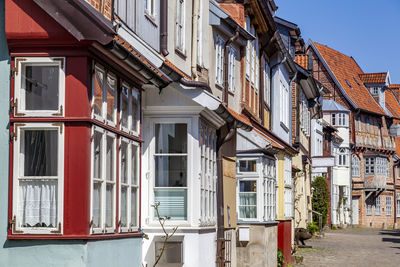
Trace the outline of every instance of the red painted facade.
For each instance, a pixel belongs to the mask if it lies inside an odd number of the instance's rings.
[[[119,148],[119,136],[124,136],[141,143],[140,137],[134,137],[120,131],[118,122],[116,128],[107,126],[91,118],[92,66],[95,59],[100,58],[104,59],[100,63],[106,66],[115,65],[115,62],[109,62],[109,57],[103,55],[91,47],[91,42],[85,41],[79,42],[38,6],[33,1],[19,0],[5,0],[6,15],[5,20],[7,41],[11,57],[11,67],[15,66],[15,56],[21,57],[60,56],[65,57],[65,115],[61,117],[50,117],[42,118],[22,117],[14,118],[13,112],[10,112],[10,134],[14,131],[14,122],[64,122],[63,128],[64,134],[64,153],[63,220],[62,225],[63,235],[36,235],[12,234],[11,226],[8,232],[8,239],[27,239],[31,238],[46,239],[56,239],[60,238],[73,239],[101,239],[125,237],[141,236],[140,232],[130,233],[116,233],[104,235],[90,235],[91,150],[91,129],[93,125],[97,125],[117,134],[116,144]],[[10,171],[9,220],[12,219],[13,152],[13,142],[10,142]],[[129,74],[110,68],[115,73],[119,73],[123,79],[133,85],[137,85],[137,81],[132,81],[127,78]],[[11,102],[14,96],[14,77],[12,77],[10,90]],[[116,191],[117,196],[115,224],[118,225],[118,190]],[[117,164],[116,187],[118,189],[118,166]],[[119,152],[117,148],[116,158],[118,163]],[[117,111],[119,110],[119,99]]]
[[[285,262],[289,264],[291,263],[291,259],[292,245],[291,247],[292,237],[291,239],[292,231],[291,220],[286,220],[288,221],[280,221],[278,224],[278,248],[281,249],[284,255]]]

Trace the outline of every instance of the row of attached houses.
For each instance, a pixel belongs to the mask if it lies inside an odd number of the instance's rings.
[[[374,74],[365,74],[353,59],[312,41],[306,44],[297,25],[276,16],[277,7],[272,0],[224,1],[148,0],[1,0],[0,84],[3,95],[0,116],[1,177],[0,186],[1,241],[0,266],[153,266],[158,259],[158,266],[277,266],[277,248],[283,251],[286,262],[290,264],[295,228],[305,228],[313,219],[311,182],[316,175],[326,177],[331,193],[329,223],[336,225],[393,226],[396,222],[396,179],[399,175],[398,125],[400,121],[399,86],[391,85],[388,72],[382,81],[373,81]],[[175,234],[164,244],[165,231]],[[167,249],[157,258],[165,244]],[[169,219],[160,221],[158,215]]]

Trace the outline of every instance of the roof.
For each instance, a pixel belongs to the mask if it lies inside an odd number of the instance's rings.
[[[322,105],[322,111],[338,111],[349,112],[349,110],[344,107],[340,104],[333,100],[323,100]]]
[[[392,91],[393,90],[388,89],[385,93],[385,99],[386,103],[385,103],[387,108],[392,115],[397,118],[400,118],[400,105]]]
[[[368,84],[385,84],[387,75],[387,72],[380,72],[378,73],[365,73],[359,74],[359,76],[363,83]]]
[[[270,142],[270,146],[274,147],[275,148],[282,149],[283,151],[284,147],[276,142],[273,138],[269,137],[254,127],[253,129],[254,131],[255,132]]]
[[[335,50],[319,43],[313,42],[316,48],[329,69],[334,76],[332,78],[338,82],[339,88],[353,107],[381,115],[386,115],[385,111],[383,110],[373,98],[368,90],[358,76],[364,73],[360,67],[354,59]]]
[[[391,89],[400,89],[400,84],[390,84],[389,87]]]
[[[306,55],[295,55],[295,62],[304,69],[308,70],[308,56]]]

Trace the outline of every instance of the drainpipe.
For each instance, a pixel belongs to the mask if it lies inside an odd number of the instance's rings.
[[[166,56],[169,54],[168,49],[168,25],[167,27],[168,21],[168,0],[161,0],[161,4],[160,9],[161,7],[160,33],[160,50],[163,55]]]
[[[223,100],[228,106],[228,92],[229,82],[228,78],[229,56],[229,46],[230,46],[232,42],[236,41],[239,36],[239,27],[237,27],[236,30],[235,35],[230,38],[225,44],[224,53],[224,83],[223,96]]]
[[[198,16],[199,8],[198,4],[200,0],[193,0],[192,3],[192,44],[191,63],[191,73],[193,78],[196,79],[197,77],[197,40]]]
[[[224,260],[224,238],[225,240],[224,233],[225,228],[224,225],[224,212],[223,179],[223,163],[222,148],[223,144],[227,142],[232,139],[236,132],[237,124],[235,120],[233,124],[228,125],[228,129],[229,131],[227,135],[223,137],[222,135],[221,128],[217,131],[217,148],[216,146],[217,152],[217,267],[225,267]]]

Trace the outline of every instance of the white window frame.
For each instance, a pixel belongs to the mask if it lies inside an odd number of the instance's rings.
[[[124,137],[121,137],[119,147],[119,175],[118,179],[119,183],[118,189],[119,193],[118,204],[119,202],[119,232],[134,232],[138,231],[139,223],[139,198],[140,164],[140,144]],[[126,207],[127,211],[127,226],[125,227],[120,226],[121,219],[121,208],[122,200],[121,195],[123,186],[127,188],[127,203]],[[127,183],[125,184],[122,183],[122,175],[121,177],[122,170],[122,166],[121,162],[122,156],[122,142],[126,142],[127,146]],[[131,221],[132,215],[131,217],[132,190],[134,187],[136,190],[136,199],[135,203],[136,207],[136,222]],[[133,147],[136,147],[136,161],[137,165],[136,170],[137,183],[136,184],[132,181],[134,176],[132,169]]]
[[[224,42],[222,38],[218,35],[216,37],[215,47],[216,45],[216,77],[216,84],[223,86],[224,78]]]
[[[15,117],[64,117],[65,113],[65,63],[66,61],[64,57],[15,57],[15,71],[14,88],[13,113]],[[25,96],[22,79],[25,65],[59,66],[59,92],[58,98],[59,106],[57,110],[27,110],[24,108],[25,104]]]
[[[264,177],[263,181],[264,183],[264,196],[263,200],[264,206],[264,221],[274,221],[276,218],[276,170],[275,161],[271,159],[265,159],[263,164],[264,168],[264,173],[263,171]]]
[[[366,216],[372,216],[372,203],[371,198],[369,198],[365,200],[366,208]]]
[[[387,216],[391,216],[392,214],[392,197],[390,196],[386,196],[386,204],[385,215]]]
[[[203,4],[202,6],[203,1],[198,1],[197,20],[197,36],[196,34],[197,40],[196,38],[197,46],[197,65],[202,66],[203,64],[203,12]]]
[[[92,118],[104,123],[112,127],[115,127],[117,122],[117,105],[118,93],[117,80],[117,76],[111,72],[106,70],[101,64],[95,63],[93,66],[94,71],[92,75]],[[95,81],[96,71],[99,71],[103,73],[103,81],[102,96],[102,100],[101,115],[95,113],[93,107],[94,107],[95,89]],[[107,113],[107,84],[106,86],[108,77],[110,77],[115,80],[114,104],[113,111],[113,121],[107,119]]]
[[[229,48],[228,57],[228,90],[233,93],[235,92],[235,68],[236,56],[236,52],[235,48],[231,45]]]
[[[146,14],[147,14],[153,18],[155,18],[156,15],[155,10],[156,9],[155,6],[155,0],[145,0],[145,10]]]
[[[378,216],[382,215],[381,214],[381,200],[380,196],[379,196],[375,198],[375,210],[374,214]]]
[[[338,148],[337,149],[337,165],[340,166],[348,166],[348,152],[347,148],[340,147]]]
[[[281,103],[280,110],[280,120],[289,130],[289,91],[288,86],[281,78],[280,81],[280,105]]]
[[[292,159],[288,156],[284,155],[284,182],[285,186],[284,191],[284,216],[288,218],[289,217],[293,217],[293,203],[293,189],[292,168]]]
[[[63,217],[64,175],[64,123],[35,123],[14,124],[14,132],[16,136],[13,141],[13,180],[12,217],[16,219],[15,224],[15,228],[16,232],[12,232],[12,234],[63,234]],[[24,169],[23,163],[24,156],[19,152],[21,148],[21,142],[23,139],[22,130],[53,130],[55,129],[58,131],[58,173],[57,177],[51,177],[45,176],[42,178],[37,177],[29,179],[46,180],[57,180],[58,189],[57,208],[57,222],[56,227],[52,228],[36,227],[24,227],[20,226],[20,222],[21,218],[19,218],[18,213],[19,189],[19,180],[24,180],[24,178],[20,178],[19,175]]]
[[[400,193],[397,192],[396,195],[396,202],[397,200],[396,205],[396,217],[399,218],[400,216]]]
[[[255,86],[255,75],[256,69],[255,71],[256,63],[255,65],[256,59],[256,42],[257,42],[256,38],[250,42],[252,43],[251,47],[251,58],[250,73],[250,77],[251,85],[254,86]],[[255,35],[255,29],[253,25],[251,25],[250,28],[250,32],[254,37]]]
[[[264,82],[264,101],[267,106],[270,107],[271,101],[271,84],[270,71],[270,67],[266,59],[264,61],[264,78],[263,76]]]
[[[183,118],[170,117],[166,118],[154,118],[150,120],[151,126],[150,132],[152,133],[152,138],[150,142],[150,162],[151,176],[152,178],[150,182],[151,189],[150,190],[150,200],[149,207],[150,213],[149,218],[152,225],[159,225],[158,219],[154,215],[154,208],[151,206],[154,205],[155,196],[154,192],[155,188],[155,162],[154,158],[156,154],[155,151],[156,144],[155,143],[155,124],[177,124],[182,123],[187,125],[187,176],[186,187],[176,187],[182,189],[186,189],[186,198],[187,216],[186,220],[173,220],[173,219],[166,221],[165,225],[177,226],[178,225],[186,224],[191,221],[191,213],[189,212],[192,204],[191,199],[191,185],[192,187],[191,179],[189,178],[192,172],[192,164],[191,164],[193,157],[192,142],[193,144],[192,133],[192,123],[191,118]]]
[[[116,134],[115,134],[97,126],[92,126],[92,137],[96,131],[102,135],[101,141],[102,143],[102,158],[100,178],[96,180],[101,183],[101,199],[100,208],[101,206],[99,217],[100,215],[100,226],[102,227],[94,228],[91,223],[90,230],[91,234],[106,234],[115,233],[116,226],[115,222],[116,214],[116,192],[117,188],[116,181],[117,180],[116,173],[116,145],[117,143]],[[106,172],[106,162],[107,138],[108,136],[114,138],[113,153],[113,171],[114,181],[107,181]],[[112,225],[111,227],[106,227],[106,190],[107,184],[114,184],[113,188]],[[92,138],[91,145],[91,181],[90,198],[91,196],[90,214],[91,222],[93,218],[93,199],[94,173],[94,138]]]
[[[183,53],[184,55],[185,51],[185,12],[185,0],[176,0],[176,12],[175,29],[176,33],[175,34],[175,43],[176,49]]]
[[[261,208],[259,203],[260,191],[259,193],[260,183],[258,175],[259,174],[257,174],[252,177],[248,177],[244,178],[245,177],[238,178],[237,183],[237,211],[238,219],[241,221],[258,221],[260,216],[260,208]],[[240,194],[242,194],[245,192],[240,192],[240,182],[244,182],[242,181],[252,181],[256,183],[256,204],[253,206],[256,206],[256,217],[252,218],[242,218],[240,215],[240,207],[245,206],[249,206],[247,205],[240,205]]]
[[[122,120],[123,112],[122,108],[123,100],[122,93],[123,95],[122,87],[119,91],[120,99],[120,114],[119,118],[120,126],[121,130],[125,132],[135,136],[139,136],[140,132],[141,104],[140,90],[130,86],[130,85],[126,83],[122,83],[122,86],[128,90],[128,127],[124,127],[122,124]],[[132,92],[136,92],[138,95],[138,107],[136,111],[137,113],[138,111],[138,116],[137,121],[134,121],[134,115],[133,117],[134,112],[132,103],[133,99]],[[133,125],[136,124],[136,131],[133,130]]]
[[[247,158],[247,157],[245,158],[240,158],[238,159],[237,168],[237,173],[239,174],[256,175],[258,174],[259,170],[259,158],[255,157],[251,157]],[[256,169],[253,173],[253,171],[241,171],[240,168],[240,162],[243,161],[247,161],[245,162],[254,161],[256,162]],[[247,163],[246,165],[248,165]]]
[[[250,79],[251,68],[250,67],[251,61],[252,41],[248,40],[247,42],[246,49],[246,55],[245,59],[246,63],[246,78],[249,79]],[[246,31],[249,33],[251,33],[251,22],[249,17],[247,16],[245,17]]]
[[[358,157],[359,156],[353,155],[352,158],[352,176],[355,177],[360,177],[360,161]]]
[[[254,62],[255,68],[255,78],[254,85],[256,94],[257,93],[259,92],[259,83],[260,77],[259,79],[260,74],[260,70],[259,55],[259,44],[258,42],[259,40],[257,35],[255,35],[256,37],[254,41],[255,41],[255,58]]]
[[[375,157],[365,157],[364,160],[364,173],[370,175],[370,174],[374,174],[376,173],[375,164]]]

